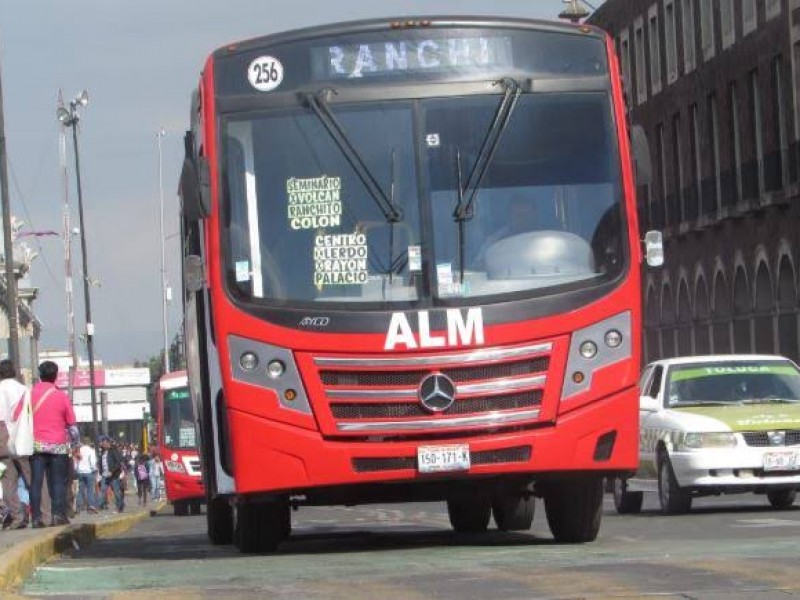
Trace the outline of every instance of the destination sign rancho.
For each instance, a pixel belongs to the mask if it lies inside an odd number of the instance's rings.
[[[440,73],[472,73],[512,67],[513,63],[511,38],[507,36],[477,36],[473,37],[459,37],[397,40],[316,47],[311,49],[314,78],[321,79],[366,78],[407,74]]]

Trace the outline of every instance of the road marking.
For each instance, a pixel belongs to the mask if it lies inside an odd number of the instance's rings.
[[[771,518],[764,518],[762,519],[741,519],[737,520],[737,524],[731,525],[731,527],[738,528],[764,528],[787,527],[800,527],[800,521],[794,520]]]

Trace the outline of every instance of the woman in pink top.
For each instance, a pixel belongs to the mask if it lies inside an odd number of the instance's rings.
[[[77,431],[75,414],[68,395],[56,388],[55,383],[59,368],[53,361],[45,361],[38,366],[40,382],[33,386],[31,396],[34,436],[34,453],[31,459],[31,482],[30,497],[33,523],[33,527],[44,527],[41,516],[42,484],[46,476],[52,504],[52,525],[61,525],[70,523],[67,517],[67,491],[71,443],[77,443]]]

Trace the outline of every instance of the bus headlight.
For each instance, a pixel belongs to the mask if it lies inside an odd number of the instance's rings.
[[[617,330],[613,329],[606,332],[604,339],[606,345],[610,348],[615,348],[619,346],[622,342],[622,334]]]
[[[273,360],[268,363],[267,370],[268,374],[271,378],[276,379],[282,376],[285,371],[285,365],[279,360]]]
[[[586,341],[581,344],[580,349],[580,354],[586,359],[590,359],[595,357],[597,353],[597,346],[594,342],[590,341]]]
[[[688,449],[715,448],[734,448],[737,444],[735,436],[732,432],[689,432],[684,435],[683,442],[683,446]]]
[[[246,352],[241,355],[240,360],[240,365],[244,370],[248,371],[252,371],[256,369],[259,363],[258,357],[255,353],[251,352]]]

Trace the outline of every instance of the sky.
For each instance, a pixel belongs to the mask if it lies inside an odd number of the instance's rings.
[[[174,296],[167,313],[170,340],[181,325],[177,182],[183,158],[182,136],[188,125],[190,93],[197,83],[205,59],[214,49],[228,43],[295,28],[363,18],[462,14],[483,14],[552,19],[565,7],[561,0],[399,0],[385,4],[371,0],[294,0],[285,3],[262,0],[138,0],[134,2],[95,0],[0,0],[0,48],[12,215],[24,222],[20,232],[62,231],[63,193],[58,147],[60,126],[55,116],[59,89],[68,101],[86,88],[90,103],[82,110],[78,132],[89,278],[100,283],[91,288],[91,310],[95,329],[95,357],[107,365],[124,365],[156,355],[163,346],[161,289],[160,188],[164,196],[166,272]],[[39,255],[32,263],[29,282],[40,291],[32,308],[42,324],[40,351],[68,349],[63,237],[23,237]],[[79,239],[74,235],[73,262],[77,334],[85,331]],[[71,140],[67,152],[72,227],[79,225]],[[162,184],[159,188],[158,130],[162,129]],[[85,348],[79,341],[78,352],[85,357]]]

